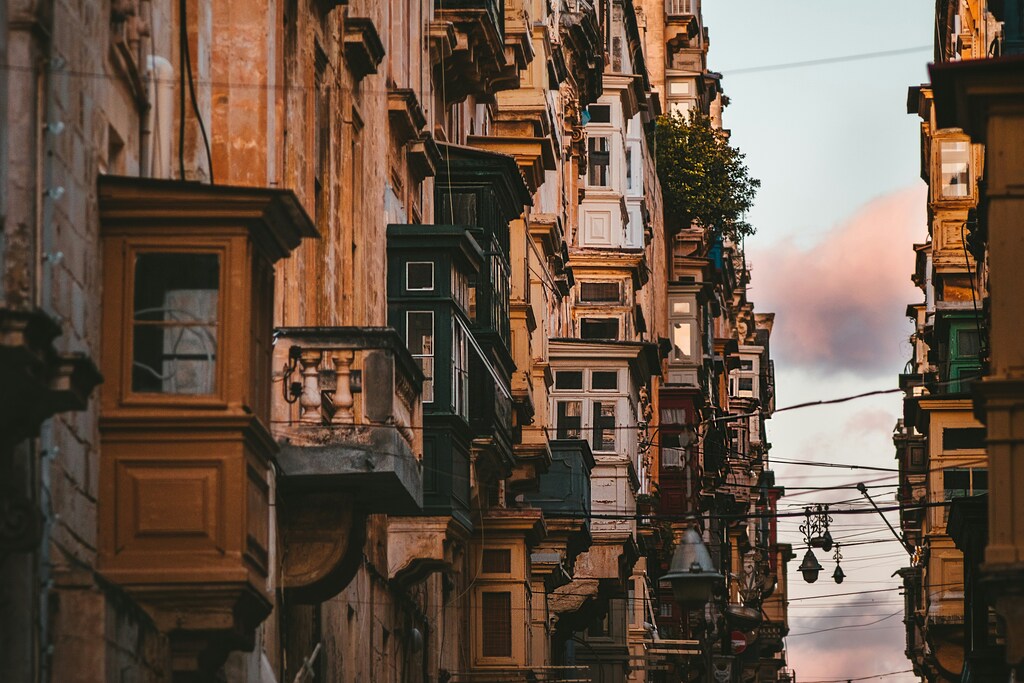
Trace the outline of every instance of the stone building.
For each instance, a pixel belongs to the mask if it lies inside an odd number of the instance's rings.
[[[906,309],[915,324],[912,360],[900,383],[909,394],[893,437],[900,471],[901,528],[911,556],[909,566],[899,570],[906,590],[907,655],[919,676],[928,681],[969,681],[1006,679],[1001,629],[978,578],[978,568],[985,530],[984,508],[989,489],[990,457],[984,414],[975,408],[972,392],[976,380],[986,374],[991,338],[985,309],[991,293],[988,267],[980,240],[985,210],[986,147],[943,115],[933,83],[910,88],[907,110],[921,117],[921,174],[928,186],[928,241],[915,246],[916,268],[913,277],[925,300]],[[984,2],[938,3],[936,8],[936,62],[941,64],[985,60],[1001,41],[1002,27]]]
[[[708,36],[693,10],[681,38],[651,40],[678,23],[677,3],[514,0],[233,2],[133,0],[104,3],[28,0],[0,5],[0,265],[0,464],[5,532],[0,539],[0,656],[12,681],[384,681],[655,680],[660,662],[657,574],[662,570],[636,506],[669,481],[659,427],[674,396],[694,393],[691,423],[732,411],[770,410],[770,317],[754,314],[743,293],[747,273],[739,250],[696,230],[667,234],[648,129],[665,106],[721,112],[719,77],[703,68]],[[779,573],[774,532],[749,525],[716,532],[739,547],[749,538]],[[758,487],[776,491],[762,470],[763,422],[751,419],[743,444]],[[677,298],[693,294],[695,322],[691,365],[679,355]],[[771,493],[737,503],[746,510],[774,505]],[[710,500],[712,482],[692,482]]]

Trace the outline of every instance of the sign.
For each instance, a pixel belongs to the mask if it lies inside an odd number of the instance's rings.
[[[740,654],[744,652],[748,646],[747,636],[743,632],[736,630],[732,631],[730,636],[731,640],[731,648],[733,654]]]

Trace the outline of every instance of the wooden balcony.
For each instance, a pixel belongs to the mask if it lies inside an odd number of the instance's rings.
[[[518,87],[518,71],[520,66],[506,56],[505,35],[505,0],[435,0],[434,17],[430,27],[431,47],[430,53],[436,80],[445,84],[443,91],[448,104],[461,102],[471,95],[486,99],[499,91]]]
[[[367,514],[417,514],[423,509],[423,486],[421,460],[423,452],[421,386],[424,376],[395,331],[389,328],[347,327],[295,327],[276,330],[273,434],[280,446],[278,515],[284,547],[282,581],[294,601],[311,602],[326,600],[344,588],[361,565]]]

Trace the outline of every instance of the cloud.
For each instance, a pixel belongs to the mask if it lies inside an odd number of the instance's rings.
[[[799,367],[820,376],[850,372],[862,374],[896,373],[909,357],[908,337],[911,329],[905,315],[905,307],[923,297],[910,281],[914,266],[913,242],[924,238],[926,225],[924,186],[915,186],[886,195],[867,204],[845,222],[828,231],[821,240],[808,247],[800,246],[792,237],[761,248],[750,247],[748,256],[752,273],[752,293],[759,311],[775,310],[777,316],[772,338],[773,355],[780,367]]]

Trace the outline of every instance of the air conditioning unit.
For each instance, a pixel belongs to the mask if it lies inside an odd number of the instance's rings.
[[[686,455],[684,449],[672,448],[663,448],[661,452],[661,467],[666,468],[679,469],[683,468],[686,462]]]

